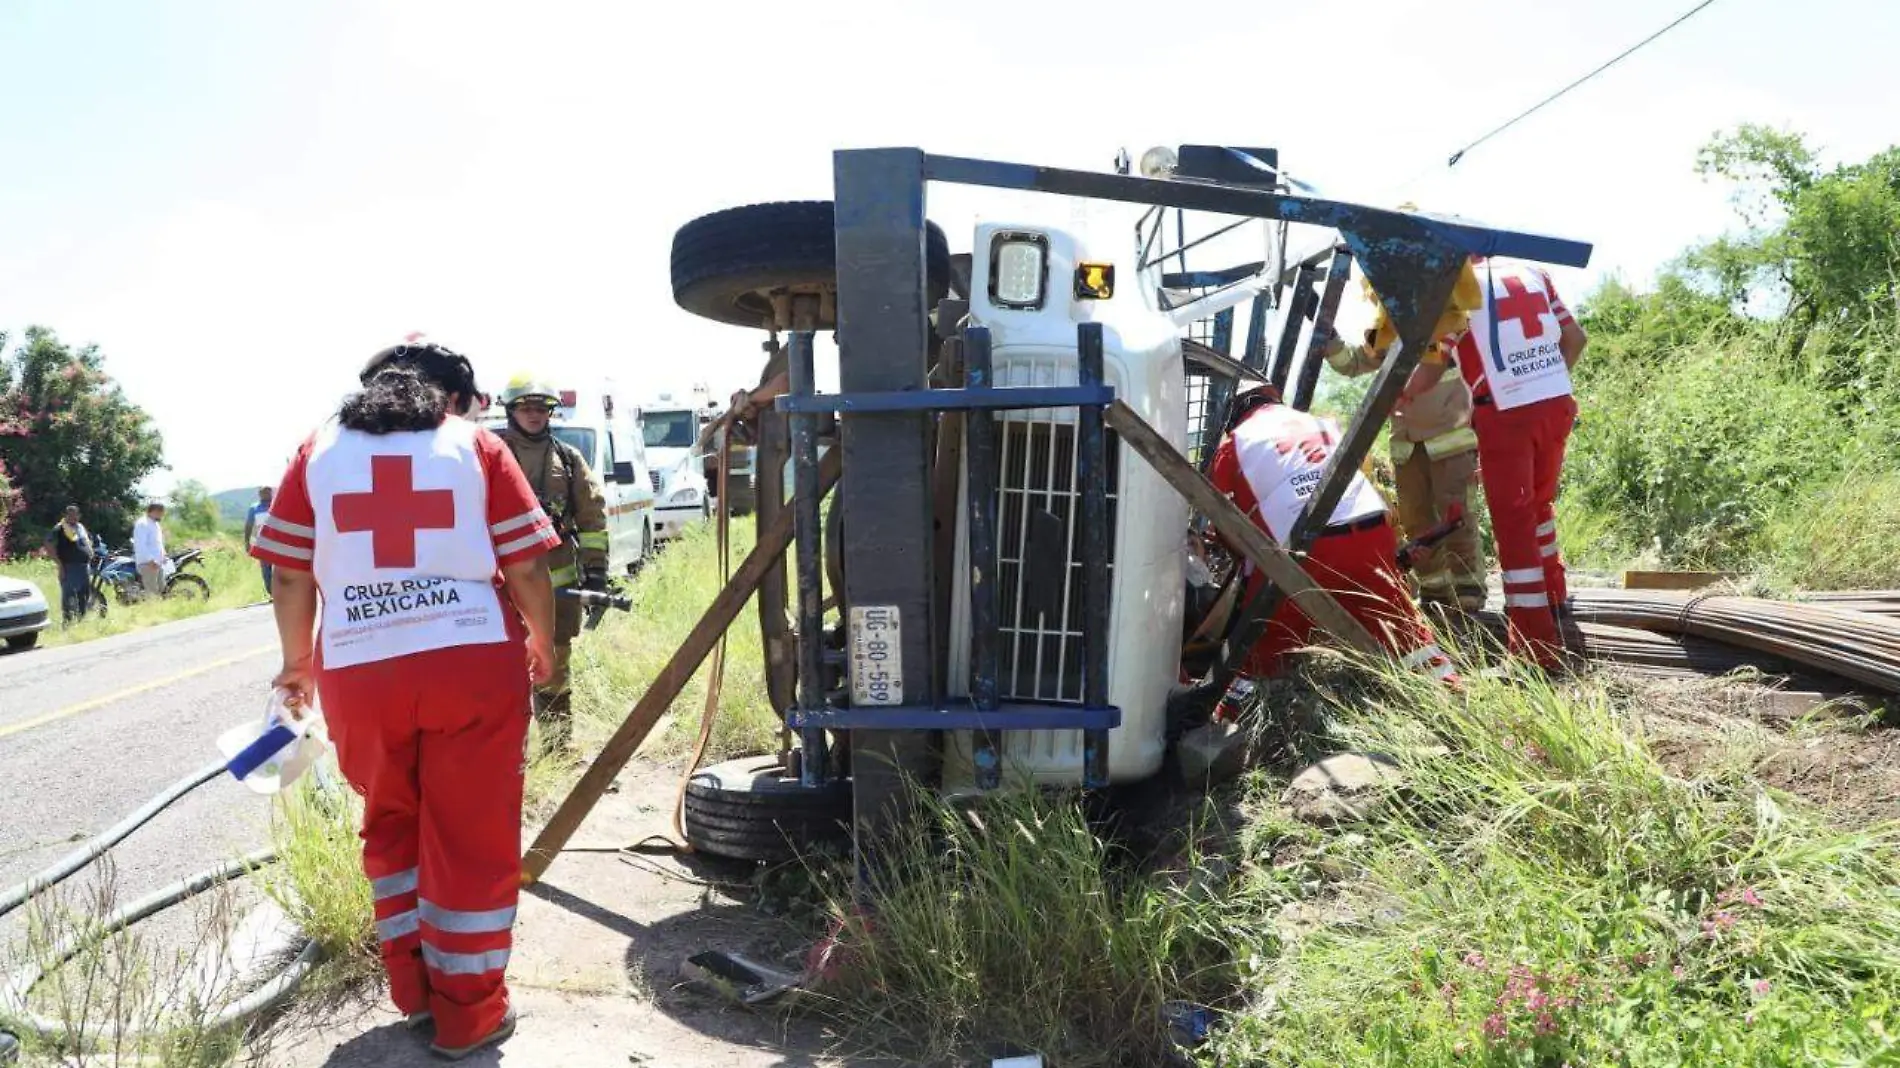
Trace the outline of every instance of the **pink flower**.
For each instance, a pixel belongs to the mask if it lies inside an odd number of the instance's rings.
[[[1678,964],[1672,968],[1672,974],[1675,979],[1681,980],[1686,978],[1686,970],[1682,965]]]
[[[1485,1019],[1482,1025],[1482,1031],[1487,1038],[1493,1041],[1500,1041],[1508,1035],[1508,1025],[1502,1013],[1493,1013]]]
[[[1476,951],[1466,952],[1461,962],[1467,967],[1481,971],[1488,970],[1488,961],[1482,953]]]
[[[1540,1012],[1536,1018],[1534,1026],[1536,1034],[1540,1036],[1548,1036],[1556,1033],[1558,1028],[1554,1016],[1548,1012]]]
[[[1752,986],[1752,990],[1755,995],[1760,996],[1765,996],[1770,992],[1771,986],[1770,982],[1766,978],[1756,979]]]

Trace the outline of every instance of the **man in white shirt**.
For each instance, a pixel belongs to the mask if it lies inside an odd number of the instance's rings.
[[[162,596],[165,586],[163,563],[167,558],[161,523],[166,509],[162,502],[154,501],[148,504],[146,515],[135,523],[133,534],[133,554],[136,567],[147,593],[153,596]]]

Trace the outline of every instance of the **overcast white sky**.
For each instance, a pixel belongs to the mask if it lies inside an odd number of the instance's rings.
[[[1856,158],[1900,140],[1900,85],[1886,72],[1900,40],[1900,5],[1874,0],[1723,0],[1619,67],[1445,171],[1450,151],[1658,27],[1690,4],[1612,0],[1363,0],[1350,4],[1204,0],[1197,4],[856,0],[801,5],[740,0],[699,4],[172,0],[162,3],[5,0],[0,30],[0,329],[46,324],[74,343],[99,342],[112,372],[160,424],[172,468],[154,486],[189,476],[217,489],[276,480],[294,444],[333,407],[367,354],[415,329],[471,354],[487,385],[529,366],[581,386],[611,375],[627,393],[709,383],[721,394],[755,379],[759,338],[692,319],[671,302],[667,257],[675,227],[702,213],[752,201],[829,197],[831,149],[915,144],[931,151],[1106,170],[1118,148],[1205,141],[1279,146],[1285,166],[1337,195],[1398,201],[1596,242],[1592,268],[1557,276],[1574,297],[1609,270],[1640,282],[1680,248],[1728,226],[1724,195],[1692,174],[1694,150],[1715,131],[1746,120],[1801,128],[1832,158]],[[964,251],[974,218],[1064,205],[933,186],[930,212]]]

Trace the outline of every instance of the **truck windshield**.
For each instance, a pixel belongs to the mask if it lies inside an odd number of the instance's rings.
[[[591,466],[595,463],[596,454],[594,450],[596,438],[594,430],[572,426],[558,426],[551,429],[554,437],[578,450]]]
[[[697,422],[692,411],[657,412],[649,411],[643,413],[645,446],[650,447],[675,448],[690,448],[695,444],[697,437]]]

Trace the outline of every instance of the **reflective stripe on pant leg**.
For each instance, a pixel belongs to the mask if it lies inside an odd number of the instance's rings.
[[[1546,568],[1537,548],[1538,505],[1534,495],[1536,450],[1527,439],[1536,414],[1527,408],[1502,411],[1486,405],[1473,414],[1480,444],[1480,471],[1492,519],[1500,566],[1503,572],[1505,600],[1511,653],[1550,663],[1559,640],[1545,585]]]
[[[414,713],[419,678],[402,671],[399,659],[334,670],[317,669],[318,694],[342,775],[363,795],[363,871],[370,888],[380,955],[388,978],[390,1000],[405,1015],[428,1008],[428,978],[420,960],[420,943],[416,917],[419,855],[419,810],[415,787]]]
[[[523,760],[529,717],[524,647],[517,639],[502,646],[474,646],[440,650],[427,672],[432,678],[454,680],[427,695],[421,716],[425,739],[419,777],[424,815],[419,903],[423,962],[428,968],[438,1043],[450,1047],[472,1044],[496,1029],[509,1002],[504,976],[512,946],[512,927],[518,902]]]
[[[1541,561],[1546,574],[1546,589],[1552,601],[1553,615],[1562,608],[1568,595],[1566,570],[1559,550],[1554,505],[1561,477],[1561,472],[1568,439],[1577,413],[1574,398],[1562,397],[1531,406],[1536,412],[1537,423],[1531,435],[1536,444],[1537,454],[1534,491],[1539,529]]]

